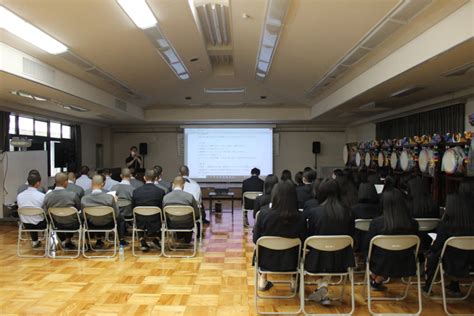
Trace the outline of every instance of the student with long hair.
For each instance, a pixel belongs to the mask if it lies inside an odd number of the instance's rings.
[[[284,171],[283,169],[280,179],[281,181],[285,181],[287,180],[291,182],[296,185],[297,184],[293,182],[291,171],[287,169],[285,169]]]
[[[339,185],[340,189],[341,200],[346,207],[350,208],[357,203],[358,198],[357,197],[358,194],[357,189],[354,183],[351,175],[346,171],[340,176],[336,176],[336,180]]]
[[[320,185],[323,180],[324,179],[319,178],[314,182],[312,190],[312,198],[306,201],[303,208],[303,214],[305,218],[308,218],[310,210],[315,207],[319,206],[318,195],[317,193]]]
[[[260,211],[257,217],[253,233],[253,242],[256,243],[259,238],[263,236],[276,236],[288,238],[300,238],[302,244],[307,236],[307,226],[306,221],[301,212],[298,211],[297,203],[296,188],[290,181],[282,181],[274,186],[271,195],[271,207]],[[295,264],[299,255],[298,248],[296,247],[285,252],[267,249],[262,247],[259,251],[258,265],[264,270],[277,271],[291,271],[297,269]],[[266,274],[261,274],[257,285],[260,291],[268,290],[274,285],[269,281],[267,281]]]
[[[418,223],[413,219],[410,216],[403,193],[399,189],[394,189],[385,190],[382,197],[382,209],[383,215],[372,220],[367,235],[365,248],[367,249],[371,239],[378,235],[418,235]],[[374,290],[385,290],[386,288],[382,282],[388,277],[399,277],[415,275],[416,271],[416,259],[413,255],[412,249],[409,249],[395,252],[385,250],[374,245],[372,252],[370,264],[371,270],[371,285]]]
[[[296,186],[300,186],[304,185],[303,180],[303,172],[301,171],[299,171],[295,174],[294,179],[294,180],[296,184]]]
[[[265,178],[264,185],[264,190],[262,195],[259,196],[255,199],[253,213],[254,220],[256,216],[256,213],[265,207],[269,207],[268,206],[271,201],[271,193],[273,188],[278,182],[279,181],[277,176],[272,174],[270,174]]]
[[[358,203],[351,208],[352,214],[355,219],[372,219],[377,217],[382,214],[378,196],[374,185],[367,183],[363,183],[359,186],[358,197]],[[354,236],[355,251],[366,251],[363,246],[363,241],[365,241],[366,232],[355,229]]]
[[[427,280],[423,289],[427,292],[431,284],[445,241],[451,237],[456,236],[474,236],[474,213],[472,209],[472,198],[461,190],[460,193],[447,195],[446,204],[446,211],[442,219],[437,228],[437,233],[436,238],[427,255],[426,268],[426,272]],[[444,255],[443,266],[445,272],[451,279],[450,284],[446,287],[448,291],[448,295],[458,297],[462,296],[459,286],[458,278],[467,276],[474,268],[474,251],[464,251],[448,247]]]
[[[318,198],[321,204],[315,208],[310,209],[308,220],[308,231],[310,236],[321,235],[353,235],[354,221],[349,208],[341,201],[340,190],[338,183],[332,179],[326,179],[321,182],[318,192]],[[318,273],[329,273],[346,272],[348,267],[354,267],[355,265],[353,250],[350,246],[342,250],[331,252],[322,252],[312,249],[307,255],[305,261],[305,270]],[[325,305],[331,304],[328,295],[328,289],[329,277],[323,277],[317,281],[318,285],[316,290],[308,298]]]
[[[430,193],[424,185],[421,178],[414,178],[407,182],[408,202],[409,208],[412,218],[439,218],[439,207],[432,197]]]
[[[296,188],[298,204],[298,209],[303,209],[306,202],[312,198],[312,194],[313,184],[316,179],[316,171],[315,171],[308,167],[306,167],[304,172],[303,175],[303,185]]]

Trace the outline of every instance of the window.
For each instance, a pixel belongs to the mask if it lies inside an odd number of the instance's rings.
[[[47,135],[48,128],[47,127],[47,122],[39,121],[35,120],[35,136],[42,136],[46,137]]]
[[[16,134],[16,116],[14,115],[10,115],[9,124],[9,134]]]
[[[71,139],[71,127],[67,125],[62,125],[62,138],[67,139]]]
[[[51,122],[50,125],[50,137],[55,138],[61,138],[61,125],[62,124],[58,123]]]
[[[33,127],[33,118],[19,117],[18,121],[19,133],[21,135],[33,135],[34,128]]]

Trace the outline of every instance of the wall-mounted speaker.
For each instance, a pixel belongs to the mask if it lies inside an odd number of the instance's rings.
[[[148,149],[147,143],[140,143],[139,146],[139,154],[142,155],[147,155]]]
[[[321,143],[318,141],[314,141],[312,144],[312,152],[315,154],[319,154],[321,149]]]

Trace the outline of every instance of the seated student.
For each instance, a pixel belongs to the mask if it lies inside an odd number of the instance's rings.
[[[43,208],[44,198],[45,194],[38,190],[41,186],[41,178],[39,173],[33,172],[28,175],[28,181],[29,187],[25,190],[18,194],[17,199],[17,203],[19,208],[30,207]],[[28,229],[46,229],[47,223],[46,219],[41,215],[34,215],[30,216],[20,215],[20,219],[24,226]],[[38,232],[30,232],[32,243],[32,248],[37,248],[41,246],[41,242],[38,240]]]
[[[308,232],[309,236],[325,235],[348,235],[352,236],[354,229],[354,220],[349,209],[344,205],[340,196],[340,189],[338,183],[333,179],[324,179],[321,183],[318,190],[318,197],[321,204],[309,211],[308,224]],[[318,272],[322,273],[326,272],[331,273],[346,272],[348,267],[354,267],[355,265],[353,250],[350,246],[342,250],[334,252],[322,252],[312,249],[307,255],[305,261],[305,268],[310,271]],[[328,295],[328,284],[330,281],[330,277],[323,277],[317,281],[318,287],[309,297],[309,299],[324,305],[331,304]]]
[[[84,191],[84,197],[85,195],[89,195],[91,194],[93,190],[92,185],[91,188],[88,189]],[[102,193],[106,193],[109,192],[109,191],[102,187],[101,190]],[[105,177],[102,175],[98,175],[102,177],[104,184],[105,182]]]
[[[275,185],[271,193],[271,207],[260,211],[253,230],[253,242],[256,243],[259,238],[265,236],[276,236],[288,238],[300,238],[303,243],[307,235],[307,225],[302,213],[298,211],[297,204],[296,187],[289,181],[281,181]],[[296,248],[284,253],[268,249],[263,248],[259,249],[260,256],[259,261],[259,265],[263,270],[280,271],[284,271],[295,270],[294,263],[296,258],[300,255]],[[258,287],[260,291],[267,291],[274,285],[269,281],[267,281],[266,274],[259,275]]]
[[[167,206],[176,205],[183,205],[192,206],[194,210],[195,220],[199,219],[199,210],[197,202],[192,194],[184,191],[185,179],[181,176],[179,176],[174,179],[173,184],[173,191],[165,195],[163,199],[163,209]],[[170,216],[166,224],[169,228],[176,229],[188,229],[192,228],[193,224],[191,216],[187,218],[178,218]],[[185,243],[190,243],[192,238],[192,233],[183,232],[177,235],[183,238]]]
[[[81,198],[84,196],[85,192],[83,188],[75,184],[76,178],[76,176],[74,172],[70,172],[67,174],[68,178],[68,185],[66,188],[66,190],[74,192],[78,195],[79,198]]]
[[[411,216],[414,218],[439,218],[440,216],[439,206],[437,204],[433,199],[428,189],[425,187],[421,178],[415,178],[408,181],[407,187],[408,195],[408,204]]]
[[[179,169],[179,175],[182,176],[185,182],[183,191],[187,192],[193,195],[199,207],[200,205],[201,207],[201,213],[200,215],[202,219],[203,224],[209,224],[209,222],[206,218],[206,214],[205,209],[202,203],[202,194],[200,185],[195,181],[189,177],[190,173],[188,166],[184,165],[182,165]]]
[[[44,207],[47,212],[49,208],[58,207],[73,207],[80,211],[81,208],[79,196],[75,192],[66,190],[68,184],[68,176],[64,173],[60,172],[55,175],[55,189],[45,194]],[[58,229],[69,229],[74,230],[78,228],[77,217],[72,215],[70,218],[65,218],[61,223],[57,222],[56,225]],[[73,235],[72,233],[59,233],[57,234],[62,243],[63,248],[72,250],[77,248],[72,242],[71,239]]]
[[[246,192],[263,192],[264,182],[263,180],[259,178],[260,172],[261,171],[257,168],[253,168],[251,171],[251,177],[244,180],[242,184],[242,195]],[[245,199],[244,204],[244,209],[247,210],[254,209],[254,201],[249,199]],[[250,225],[249,224],[246,211],[244,211],[244,226],[248,227]]]
[[[162,209],[163,203],[163,198],[165,195],[165,191],[154,184],[156,177],[155,170],[151,169],[145,171],[145,184],[133,191],[132,204],[134,208],[138,206],[154,206]],[[160,236],[161,232],[161,218],[159,214],[157,215],[144,217],[139,215],[136,216],[137,228],[146,230],[146,234],[142,232],[139,233],[140,241],[141,245],[140,249],[145,252],[149,251],[149,247],[146,241],[146,236],[147,235],[152,236]],[[152,240],[153,247],[159,248],[160,244],[159,237]]]
[[[125,218],[129,218],[133,216],[132,196],[135,189],[130,183],[131,173],[130,168],[122,168],[120,177],[122,178],[121,182],[115,185],[111,189],[111,191],[115,191],[116,193],[118,203],[125,202],[129,202],[128,206],[119,207],[119,211]]]
[[[88,166],[83,166],[80,168],[80,172],[81,176],[76,180],[75,184],[81,187],[85,191],[87,191],[89,189],[91,189],[91,180],[88,175],[89,171],[90,171]]]
[[[379,201],[378,195],[374,185],[369,183],[361,183],[359,187],[358,196],[358,203],[351,208],[352,214],[355,219],[372,219],[382,215],[381,208]],[[355,251],[368,251],[364,248],[365,242],[366,232],[358,230],[355,230],[354,235],[354,247]]]
[[[296,184],[297,187],[305,185],[303,183],[303,172],[301,171],[299,171],[295,174],[294,179],[294,180]]]
[[[155,170],[157,177],[154,185],[159,184],[162,188],[166,188],[165,192],[167,193],[171,191],[172,189],[172,184],[169,182],[163,179],[163,169],[161,166],[157,165],[156,165],[152,168]]]
[[[418,235],[418,223],[410,217],[409,211],[403,193],[399,190],[394,188],[389,190],[384,191],[382,198],[382,211],[383,215],[372,220],[366,238],[366,242],[365,249],[369,249],[370,240],[377,235]],[[373,246],[370,265],[371,269],[371,287],[375,290],[385,290],[386,288],[383,284],[384,279],[391,277],[402,277],[416,274],[416,259],[413,255],[413,249],[393,252]]]
[[[142,180],[136,179],[137,175],[137,171],[133,168],[129,168],[131,172],[131,176],[129,181],[130,183],[135,189],[140,187],[145,184],[141,181]]]
[[[256,213],[265,207],[268,206],[271,201],[271,193],[273,188],[278,182],[279,181],[277,176],[272,174],[269,174],[266,178],[264,182],[264,188],[263,195],[259,196],[255,199],[253,212],[253,216],[254,220],[256,216]]]
[[[347,207],[352,208],[352,206],[356,204],[358,200],[358,196],[357,198],[358,193],[357,189],[352,179],[352,176],[346,171],[341,171],[342,175],[336,176],[336,181],[337,181],[341,190],[341,197],[343,202],[346,206]]]
[[[312,170],[308,170],[304,171],[303,176],[303,185],[296,188],[297,195],[298,207],[299,209],[303,209],[304,207],[305,202],[309,200],[313,197],[312,195],[313,183],[316,178],[316,172],[311,169]]]
[[[474,236],[474,213],[472,209],[472,197],[461,192],[456,194],[451,194],[447,196],[446,205],[446,211],[442,219],[437,228],[437,236],[427,255],[426,270],[427,280],[423,289],[426,293],[431,284],[445,241],[451,237],[456,236]],[[446,286],[449,296],[461,297],[462,295],[459,286],[458,278],[465,277],[469,272],[474,270],[474,251],[464,251],[448,247],[445,253],[443,263],[443,267],[450,280],[450,284]]]
[[[291,182],[295,185],[297,184],[293,182],[291,171],[287,169],[285,169],[284,171],[283,169],[280,179],[281,181],[285,181],[287,180]]]
[[[30,186],[27,180],[24,184],[20,185],[18,189],[17,190],[17,195],[21,193],[30,187]],[[40,177],[41,178],[39,171],[35,169],[33,169],[28,172],[28,177],[32,174],[34,174]],[[42,188],[41,183],[37,189],[37,190],[43,193],[46,193],[46,190],[43,186]]]
[[[102,172],[102,173],[105,177],[106,178],[105,182],[104,187],[105,190],[110,191],[112,187],[119,183],[119,182],[111,178],[111,173],[109,169],[104,169]]]
[[[108,206],[113,208],[117,224],[118,236],[120,241],[120,245],[125,246],[129,244],[124,240],[125,230],[125,224],[124,217],[120,213],[116,204],[115,197],[102,191],[104,184],[104,178],[100,175],[95,175],[92,179],[92,193],[84,196],[81,200],[82,208],[98,206]],[[95,217],[87,216],[89,228],[108,228],[114,226],[110,216],[102,217]],[[100,237],[96,242],[96,247],[99,248],[104,245]]]
[[[312,198],[306,201],[303,208],[303,213],[305,218],[309,218],[309,213],[311,209],[316,207],[320,205],[319,204],[317,193],[320,185],[323,180],[324,179],[318,178],[314,183],[312,191]]]

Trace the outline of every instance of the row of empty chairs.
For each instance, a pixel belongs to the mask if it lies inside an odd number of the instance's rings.
[[[24,216],[36,216],[40,215],[47,219],[48,225],[43,229],[27,229],[20,220],[19,227],[17,245],[17,253],[18,257],[47,257],[56,258],[76,258],[80,256],[82,250],[83,257],[90,258],[114,258],[117,252],[118,242],[118,236],[117,223],[113,207],[103,206],[87,207],[80,211],[73,207],[59,208],[51,208],[46,212],[41,208],[30,207],[26,208],[19,208],[18,213]],[[173,257],[194,257],[197,252],[197,243],[202,244],[202,220],[195,217],[194,209],[190,206],[171,205],[173,206],[167,206],[162,210],[158,207],[136,207],[133,209],[132,228],[132,255],[139,256],[135,250],[135,241],[138,240],[140,232],[146,233],[137,227],[137,214],[144,217],[159,215],[162,224],[161,229],[161,248],[158,256]],[[57,233],[78,233],[78,246],[74,255],[51,255],[49,248]],[[175,234],[180,232],[185,232],[194,234],[195,238],[191,254],[174,254],[166,252],[166,243],[170,234]],[[23,254],[21,251],[21,242],[30,239],[24,237],[24,233],[35,232],[43,235],[44,247],[40,249],[45,251],[40,255],[35,255]],[[112,250],[104,249],[94,249],[91,244],[91,233],[99,233],[113,236],[112,242],[113,246]],[[174,228],[169,226],[169,216],[176,218],[188,218],[192,215],[192,227],[186,228]],[[97,227],[90,227],[88,217],[110,217],[111,226]],[[70,229],[59,229],[56,223],[65,223],[66,218],[70,224],[73,218],[77,226]],[[94,253],[104,252],[107,251],[112,253],[108,255],[89,255],[86,250],[89,246]],[[83,220],[79,217],[82,212]],[[170,250],[173,250],[170,245]]]

